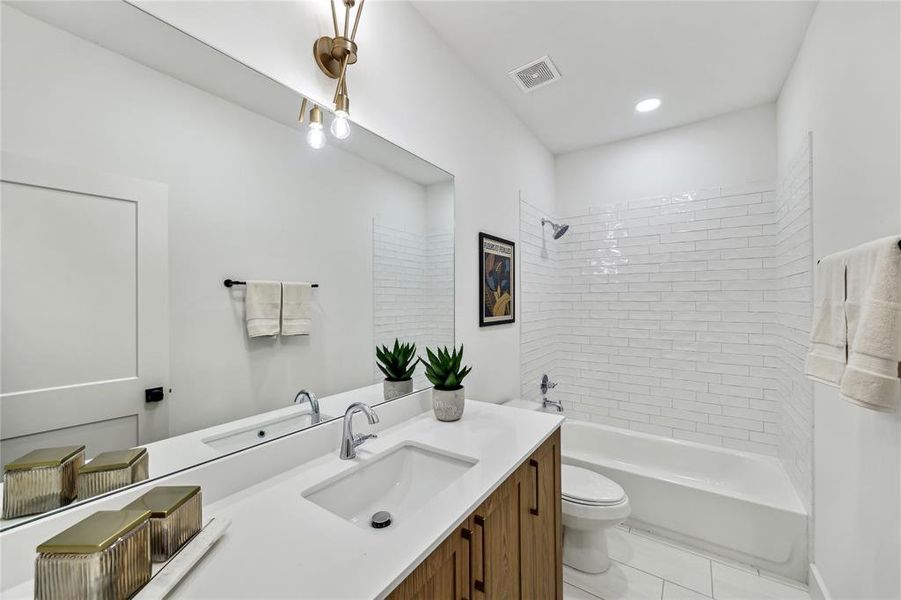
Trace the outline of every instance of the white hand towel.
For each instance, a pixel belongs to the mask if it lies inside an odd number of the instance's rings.
[[[285,336],[296,335],[309,335],[312,323],[312,287],[310,283],[292,283],[282,283],[282,312],[281,335]]]
[[[890,410],[897,408],[901,400],[901,320],[901,251],[898,244],[899,236],[894,236],[865,244],[851,251],[847,259],[847,291],[846,310],[848,326],[849,359],[841,383],[841,394],[848,399],[871,408]]]
[[[845,253],[838,253],[823,258],[816,266],[814,296],[814,308],[810,339],[810,349],[807,357],[805,373],[811,378],[836,387],[839,386],[846,365],[846,323],[843,303],[845,296]]]
[[[245,309],[247,333],[249,337],[274,336],[278,334],[281,308],[281,286],[279,282],[269,281],[246,281]]]

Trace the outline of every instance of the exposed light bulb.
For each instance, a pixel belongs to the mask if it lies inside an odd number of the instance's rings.
[[[658,98],[650,98],[642,100],[635,105],[635,110],[639,112],[648,112],[653,111],[660,107],[662,101]]]
[[[306,137],[306,143],[312,148],[317,150],[323,148],[326,142],[326,137],[321,123],[311,122]]]
[[[337,110],[330,126],[331,133],[338,139],[344,139],[348,138],[351,132],[351,128],[348,119],[348,113],[344,111]]]

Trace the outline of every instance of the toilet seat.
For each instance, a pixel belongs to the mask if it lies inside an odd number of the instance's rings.
[[[567,502],[584,506],[611,506],[623,503],[626,499],[626,494],[622,487],[615,482],[595,472],[572,465],[563,464],[561,468],[562,488],[562,498]]]

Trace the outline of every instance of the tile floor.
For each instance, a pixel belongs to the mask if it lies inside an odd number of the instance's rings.
[[[613,564],[606,573],[598,575],[586,574],[564,566],[564,600],[701,600],[713,598],[719,600],[811,600],[806,587],[799,583],[760,573],[755,567],[733,562],[623,525],[608,532],[608,545]]]

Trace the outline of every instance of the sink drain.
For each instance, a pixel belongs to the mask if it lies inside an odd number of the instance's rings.
[[[391,523],[391,516],[389,512],[385,511],[378,511],[372,515],[371,520],[371,527],[378,529],[388,527]]]

